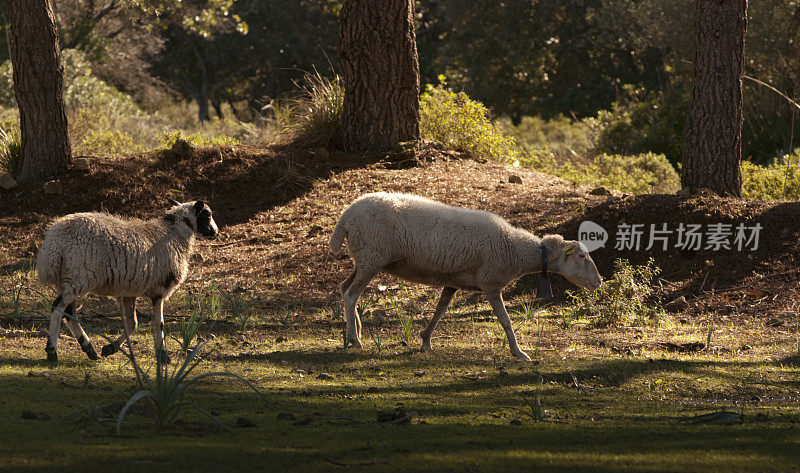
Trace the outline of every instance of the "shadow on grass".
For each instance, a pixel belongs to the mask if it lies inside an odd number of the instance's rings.
[[[131,416],[126,423],[123,437],[113,436],[113,421],[85,425],[65,421],[80,406],[116,404],[129,394],[119,392],[121,379],[97,381],[103,389],[62,386],[45,379],[3,375],[0,379],[0,414],[5,420],[0,427],[0,438],[15,440],[2,446],[4,465],[16,471],[40,471],[54,465],[69,469],[91,465],[94,470],[119,464],[120,458],[129,458],[126,471],[151,471],[157,464],[159,471],[218,471],[262,471],[267,464],[270,471],[332,471],[329,459],[342,462],[374,462],[363,471],[582,471],[605,472],[628,471],[785,471],[797,468],[796,433],[790,417],[778,415],[766,421],[723,426],[683,423],[659,409],[657,400],[644,407],[646,415],[566,419],[544,422],[526,421],[515,427],[507,419],[493,420],[486,417],[471,421],[463,414],[501,409],[503,401],[490,391],[477,396],[425,397],[418,401],[391,395],[406,390],[400,387],[374,393],[365,401],[331,398],[311,390],[311,396],[300,397],[299,390],[265,391],[266,405],[250,394],[219,392],[204,384],[191,395],[204,408],[220,410],[219,419],[231,426],[242,416],[257,425],[251,428],[234,428],[234,434],[199,425],[191,414],[177,427],[161,431],[154,430],[151,420],[143,416]],[[331,416],[331,410],[358,421],[353,425],[335,425],[320,419],[306,426],[275,419],[278,412],[293,412],[298,415],[316,408]],[[408,409],[416,409],[427,423],[400,425],[375,422],[377,410],[386,409],[402,398]],[[575,393],[546,392],[546,401],[559,397],[566,404]],[[35,415],[20,416],[23,409]],[[447,415],[461,415],[450,422]]]

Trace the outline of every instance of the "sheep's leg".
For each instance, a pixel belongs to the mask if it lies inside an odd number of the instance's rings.
[[[357,271],[353,270],[349,276],[339,285],[339,291],[342,296],[344,296],[344,294],[350,286],[352,283],[354,278],[355,278]]]
[[[458,289],[451,287],[445,287],[442,291],[433,316],[432,318],[426,327],[420,334],[422,341],[421,351],[432,351],[431,344],[431,339],[433,331],[441,318],[442,318],[454,295]]]
[[[66,308],[66,318],[68,326],[80,345],[82,350],[90,359],[95,360],[100,359],[93,346],[89,337],[84,330],[77,317],[74,310],[74,302]]]
[[[125,334],[126,332],[129,336],[137,330],[138,325],[138,321],[135,309],[136,297],[120,297],[118,300],[123,319],[123,334],[111,343],[104,346],[101,351],[102,356],[106,357],[111,355],[118,351],[125,338]]]
[[[163,298],[153,299],[153,327],[157,358],[163,363],[169,363],[170,361],[166,348],[164,327],[163,308],[164,302]]]
[[[369,283],[380,270],[374,269],[356,268],[355,275],[351,275],[352,279],[349,286],[344,292],[343,297],[347,321],[346,325],[349,343],[358,348],[361,348],[361,336],[362,326],[359,314],[356,309],[356,304],[359,298]]]
[[[512,324],[505,308],[501,292],[498,290],[494,290],[490,291],[486,291],[486,295],[493,309],[495,315],[498,319],[506,334],[507,339],[509,343],[511,353],[515,356],[525,361],[531,361],[531,358],[519,348],[515,335]]]
[[[47,355],[47,360],[50,362],[57,362],[57,343],[62,317],[66,316],[65,310],[72,301],[65,301],[62,293],[56,298],[51,307],[50,322],[47,341],[45,350]]]

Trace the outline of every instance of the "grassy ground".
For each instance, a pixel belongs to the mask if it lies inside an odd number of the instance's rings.
[[[341,349],[341,325],[332,309],[302,308],[292,312],[255,310],[251,325],[244,330],[223,311],[210,334],[203,328],[211,350],[197,372],[227,370],[250,380],[264,395],[265,401],[234,380],[212,378],[198,384],[188,398],[232,428],[226,433],[197,412],[185,408],[176,424],[158,431],[142,409],[129,414],[119,437],[114,432],[117,413],[134,390],[133,371],[121,353],[97,363],[85,358],[70,335],[61,335],[58,367],[44,363],[43,317],[30,313],[4,321],[0,342],[0,469],[11,471],[112,469],[127,471],[245,471],[249,469],[307,471],[345,469],[334,462],[359,465],[362,471],[649,471],[800,471],[800,378],[795,330],[768,330],[761,323],[714,326],[711,350],[688,353],[668,351],[659,342],[708,341],[707,325],[668,317],[657,327],[600,330],[574,325],[567,329],[553,312],[539,311],[517,329],[523,347],[539,362],[532,364],[514,361],[503,344],[499,327],[478,295],[461,296],[434,336],[435,354],[419,353],[417,333],[429,317],[432,292],[416,287],[391,288],[375,297],[365,322],[364,350]],[[96,345],[104,343],[97,334],[118,334],[120,322],[108,300],[89,298],[82,309]],[[725,408],[744,412],[743,422],[728,425],[696,422],[691,417]],[[134,338],[145,365],[152,366],[152,340],[147,308],[142,310],[143,326]],[[403,346],[401,325],[391,308],[392,299],[416,317],[409,346]],[[179,335],[179,316],[186,315],[190,304],[179,297],[168,305],[171,335]],[[393,413],[398,408],[413,416],[410,423],[377,422],[379,411]],[[510,309],[520,309],[523,298],[509,302]],[[278,414],[292,414],[293,420],[278,420]],[[331,374],[334,379],[318,379],[320,373]]]
[[[793,203],[770,204],[711,199],[674,202],[672,197],[631,198],[613,202],[534,171],[441,157],[431,149],[419,153],[420,163],[407,169],[388,163],[365,164],[356,156],[334,155],[325,161],[316,151],[275,148],[254,153],[231,149],[206,149],[193,158],[139,156],[125,160],[94,162],[91,170],[62,177],[63,196],[43,198],[36,188],[0,197],[0,420],[0,471],[100,470],[145,471],[328,471],[346,468],[363,471],[800,471],[800,320],[797,315],[797,228]],[[690,306],[684,313],[664,316],[656,326],[597,328],[558,315],[568,283],[554,277],[555,305],[522,313],[536,278],[524,278],[507,289],[508,307],[521,345],[538,363],[521,363],[512,358],[487,303],[479,294],[459,293],[433,338],[435,354],[420,353],[417,333],[431,317],[437,292],[381,276],[369,288],[363,350],[342,349],[342,317],[337,309],[335,289],[353,265],[348,257],[332,258],[326,248],[331,228],[345,206],[363,192],[376,190],[412,192],[456,205],[492,210],[520,227],[541,232],[582,213],[613,228],[618,220],[649,222],[648,216],[747,215],[762,221],[770,238],[756,257],[671,253],[653,255],[664,271],[653,284],[662,303],[684,295]],[[209,378],[197,384],[187,398],[231,427],[227,432],[193,409],[184,408],[173,425],[159,430],[143,408],[131,411],[117,437],[116,416],[136,389],[133,370],[122,353],[91,363],[63,328],[57,367],[44,362],[44,342],[49,306],[56,295],[33,282],[35,250],[50,219],[71,212],[102,209],[147,219],[161,214],[165,196],[211,201],[222,233],[215,242],[200,241],[189,278],[166,306],[168,335],[179,338],[181,321],[192,311],[192,297],[208,296],[213,283],[223,293],[220,312],[200,330],[209,350],[196,373],[228,370],[255,384],[265,400],[231,378]],[[98,349],[122,328],[113,300],[91,296],[81,300],[78,312]],[[142,326],[133,341],[146,369],[154,370],[149,307],[139,306]],[[694,419],[726,408],[744,414],[740,422],[722,425]],[[610,276],[614,255],[595,254],[605,276]],[[400,320],[413,316],[410,341],[404,346]],[[411,417],[407,423],[377,421],[398,411]],[[179,361],[177,342],[170,340],[173,361]],[[512,174],[523,179],[523,185],[509,183]]]

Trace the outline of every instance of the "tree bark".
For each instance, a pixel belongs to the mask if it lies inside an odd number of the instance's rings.
[[[61,64],[58,37],[53,10],[48,0],[10,0],[9,4],[12,42],[10,50],[13,69],[14,90],[19,109],[23,159],[18,179],[22,182],[39,181],[67,171],[71,162],[71,150],[68,136],[67,121],[63,100],[63,68]]]
[[[397,142],[419,140],[419,68],[414,27],[414,0],[344,0],[339,19],[339,44],[342,76],[345,88],[345,92],[339,137],[342,148],[350,152],[381,152],[395,147]]]
[[[747,0],[696,0],[695,36],[696,42],[693,89],[684,131],[684,147],[681,182],[684,189],[691,191],[706,187],[721,196],[741,196],[741,176],[740,172],[742,115],[742,79],[745,37],[747,22]]]

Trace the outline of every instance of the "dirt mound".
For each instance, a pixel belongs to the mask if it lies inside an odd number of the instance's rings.
[[[652,256],[663,271],[660,282],[666,300],[685,294],[694,308],[730,310],[781,312],[794,303],[798,278],[797,261],[800,204],[751,202],[702,197],[688,199],[663,195],[620,198],[596,195],[551,176],[496,163],[479,163],[427,146],[412,156],[363,156],[287,147],[260,149],[234,147],[193,149],[191,153],[169,150],[116,160],[94,160],[89,171],[73,171],[60,178],[61,195],[45,195],[37,187],[0,194],[0,276],[33,255],[47,224],[54,217],[73,212],[102,210],[146,219],[163,213],[166,198],[208,200],[222,232],[216,242],[200,241],[198,258],[187,284],[198,288],[214,282],[230,290],[247,290],[259,296],[265,306],[324,306],[336,299],[336,286],[347,274],[353,263],[345,256],[335,259],[328,254],[327,241],[339,214],[350,202],[366,192],[384,191],[413,193],[454,205],[492,211],[537,234],[556,233],[575,239],[581,222],[589,219],[610,231],[608,244],[592,254],[604,276],[610,276],[615,258],[623,257],[639,265]],[[646,229],[641,246],[645,246],[650,224],[669,226],[673,230],[680,224],[732,224],[763,225],[757,251],[720,251],[683,249],[627,251],[614,250],[619,224],[641,224]],[[536,276],[528,276],[511,289],[513,294],[535,288]],[[553,278],[555,292],[572,287],[561,278]]]
[[[611,276],[615,259],[624,258],[635,264],[645,264],[651,257],[662,270],[660,283],[668,289],[668,299],[682,295],[705,298],[708,303],[747,308],[746,299],[764,299],[752,312],[769,309],[780,311],[792,306],[800,273],[797,256],[800,245],[800,203],[743,201],[734,199],[724,199],[711,195],[686,198],[674,195],[644,195],[609,200],[566,222],[553,226],[551,230],[577,240],[580,223],[589,220],[608,230],[608,241],[605,247],[591,252],[603,276]],[[641,238],[639,250],[631,249],[631,225],[641,225]],[[698,225],[700,244],[689,240],[686,233],[690,225]],[[713,243],[710,233],[720,233],[729,248]],[[664,241],[656,238],[648,251],[651,235],[665,238],[668,246],[664,249]],[[757,249],[754,240],[748,241],[759,224]],[[737,241],[740,225],[744,233],[741,240]],[[683,238],[678,234],[682,224],[684,229]]]

